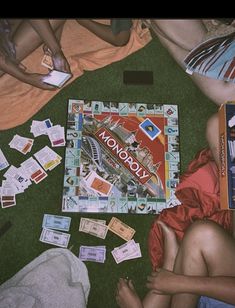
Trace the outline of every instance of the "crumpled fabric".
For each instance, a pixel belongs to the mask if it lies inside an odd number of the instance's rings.
[[[90,283],[87,269],[85,264],[70,251],[71,250],[60,248],[53,248],[44,252],[39,256],[23,268],[11,278],[5,282],[0,287],[0,308],[55,308],[86,308],[90,289]]]
[[[181,205],[171,208],[164,209],[156,218],[152,224],[148,238],[148,248],[153,270],[156,270],[157,267],[161,267],[163,263],[163,237],[161,227],[156,223],[158,219],[164,222],[175,231],[178,240],[181,241],[188,226],[193,222],[199,219],[207,219],[215,222],[222,226],[230,233],[232,233],[232,210],[221,210],[220,207],[219,182],[219,171],[215,162],[209,149],[203,149],[196,155],[194,160],[189,165],[185,173],[181,176],[179,185],[176,190],[176,197],[180,200]]]

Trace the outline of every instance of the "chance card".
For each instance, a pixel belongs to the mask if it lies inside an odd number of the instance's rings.
[[[111,190],[113,185],[109,183],[109,182],[105,180],[97,174],[96,173],[92,171],[87,177],[85,181],[87,186],[92,189],[99,193],[100,195],[104,196],[108,196]]]
[[[161,130],[148,118],[145,120],[140,124],[139,125],[140,129],[152,140],[154,140],[161,132]]]

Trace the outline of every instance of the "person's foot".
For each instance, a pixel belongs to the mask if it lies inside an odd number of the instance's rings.
[[[143,308],[143,306],[140,299],[135,290],[131,280],[127,281],[126,279],[120,278],[118,283],[117,286],[116,301],[120,308]]]
[[[178,252],[179,245],[178,244],[176,236],[174,231],[163,222],[159,220],[158,222],[157,220],[158,225],[160,225],[162,229],[164,237],[164,259],[163,268],[168,270],[172,271],[174,266],[176,256]]]

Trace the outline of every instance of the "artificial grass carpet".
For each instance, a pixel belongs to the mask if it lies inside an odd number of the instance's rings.
[[[15,150],[11,149],[8,145],[15,133],[25,137],[33,138],[30,132],[30,126],[33,120],[42,120],[50,118],[53,124],[66,125],[67,103],[68,98],[108,101],[178,104],[179,111],[181,173],[185,170],[189,162],[193,158],[197,151],[206,146],[205,131],[207,119],[217,110],[216,105],[203,95],[189,77],[174,61],[168,53],[161,45],[156,37],[145,47],[121,61],[92,72],[87,72],[62,90],[31,119],[24,124],[15,128],[0,132],[0,147],[10,163],[17,167],[25,160],[46,145],[51,146],[47,136],[40,136],[35,139],[33,150],[25,156]],[[15,273],[45,250],[56,247],[39,242],[43,217],[44,213],[70,216],[72,220],[70,230],[71,236],[69,247],[73,245],[72,252],[78,255],[80,245],[106,245],[107,251],[105,264],[85,262],[88,269],[91,285],[88,308],[112,308],[117,307],[115,299],[116,285],[119,278],[128,276],[132,280],[141,298],[148,292],[145,286],[147,276],[151,271],[151,264],[148,256],[147,245],[148,233],[155,216],[149,215],[117,214],[118,218],[136,230],[134,238],[140,245],[142,253],[142,258],[126,261],[120,264],[116,264],[111,254],[112,249],[124,243],[124,241],[109,231],[105,240],[100,239],[78,231],[80,217],[89,217],[110,220],[113,214],[95,214],[61,213],[61,202],[63,182],[63,162],[49,173],[45,180],[38,184],[31,185],[24,193],[16,196],[17,206],[0,210],[0,227],[8,220],[12,221],[12,226],[0,239],[0,248],[1,252],[0,265],[1,270],[0,283],[12,277]],[[152,70],[154,75],[154,86],[124,86],[122,77],[124,70]],[[64,158],[64,147],[58,147],[55,151]],[[0,178],[3,179],[4,169],[0,174]]]

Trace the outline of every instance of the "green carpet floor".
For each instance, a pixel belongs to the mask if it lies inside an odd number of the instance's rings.
[[[0,132],[0,147],[6,155],[9,162],[16,166],[46,145],[51,146],[48,137],[42,135],[36,139],[32,152],[25,156],[15,150],[9,148],[8,143],[16,133],[23,136],[33,138],[30,132],[30,127],[32,120],[43,120],[49,117],[54,124],[66,125],[66,103],[69,98],[80,99],[88,99],[112,101],[136,101],[148,103],[170,103],[179,105],[181,172],[183,172],[198,150],[206,146],[205,131],[207,119],[217,110],[216,105],[203,95],[191,80],[175,62],[161,45],[156,37],[145,47],[132,55],[121,61],[92,72],[87,72],[82,76],[62,90],[43,108],[31,119],[25,124],[15,128]],[[22,194],[17,195],[17,205],[7,209],[0,209],[0,228],[7,219],[13,224],[9,231],[0,238],[0,283],[2,283],[45,250],[55,247],[40,242],[39,238],[44,213],[61,214],[61,202],[63,175],[63,163],[49,173],[48,178],[37,185],[32,185]],[[117,215],[120,219],[136,230],[135,241],[140,243],[143,257],[139,259],[127,261],[117,265],[111,254],[111,250],[115,247],[123,244],[123,240],[110,232],[108,232],[106,239],[102,240],[84,233],[78,232],[80,217],[98,217],[94,214],[81,215],[77,213],[68,213],[72,220],[70,231],[71,235],[70,244],[74,246],[72,250],[77,256],[80,245],[106,245],[107,251],[107,258],[104,264],[85,262],[88,268],[91,286],[88,308],[116,308],[115,291],[118,278],[127,276],[133,280],[135,287],[142,298],[147,291],[145,285],[147,276],[151,270],[147,247],[147,241],[149,229],[155,215]],[[123,70],[152,70],[154,74],[154,86],[125,86],[122,81]],[[64,147],[56,148],[57,153],[64,157]],[[98,218],[110,220],[111,216],[102,214]],[[5,171],[0,173],[0,179],[2,179]]]

